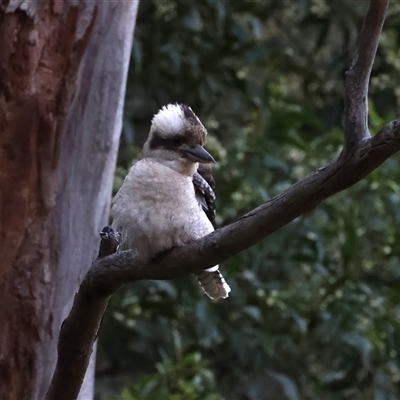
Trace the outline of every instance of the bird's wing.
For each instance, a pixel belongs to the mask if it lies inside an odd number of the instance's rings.
[[[210,183],[213,184],[214,181],[211,174],[210,175],[212,181],[210,181],[204,177],[201,173],[202,171],[199,169],[193,176],[193,183],[195,190],[196,198],[199,204],[213,225],[215,221],[215,215],[216,211],[215,202],[216,197],[213,189]]]

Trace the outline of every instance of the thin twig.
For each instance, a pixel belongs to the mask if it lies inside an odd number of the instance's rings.
[[[368,89],[371,72],[377,49],[388,6],[389,0],[371,0],[369,7],[363,21],[362,28],[358,40],[357,46],[351,67],[347,73],[346,82],[345,107],[344,129],[345,135],[345,151],[350,151],[358,146],[360,142],[370,137],[368,126]]]

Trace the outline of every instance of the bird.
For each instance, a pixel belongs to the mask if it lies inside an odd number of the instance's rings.
[[[121,187],[113,199],[111,213],[113,219],[112,227],[122,235],[119,250],[135,249],[142,259],[147,261],[176,246],[183,246],[203,237],[214,231],[215,211],[215,202],[214,183],[210,166],[215,160],[203,147],[208,132],[197,116],[188,105],[176,103],[164,106],[153,116],[147,140],[144,144],[142,158],[131,167]],[[212,299],[226,298],[231,290],[219,270],[218,265],[194,274],[204,292]]]

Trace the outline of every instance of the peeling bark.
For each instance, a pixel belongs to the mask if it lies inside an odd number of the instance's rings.
[[[106,222],[120,130],[125,83],[137,6],[137,2],[48,1],[39,2],[25,1],[3,2],[0,11],[0,258],[0,327],[0,400],[42,400],[47,390],[54,365],[58,332],[78,285],[95,255],[97,248],[97,233]]]

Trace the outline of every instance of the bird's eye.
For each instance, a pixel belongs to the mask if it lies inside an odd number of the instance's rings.
[[[172,143],[174,146],[178,146],[181,145],[181,140],[179,139],[172,139]]]

